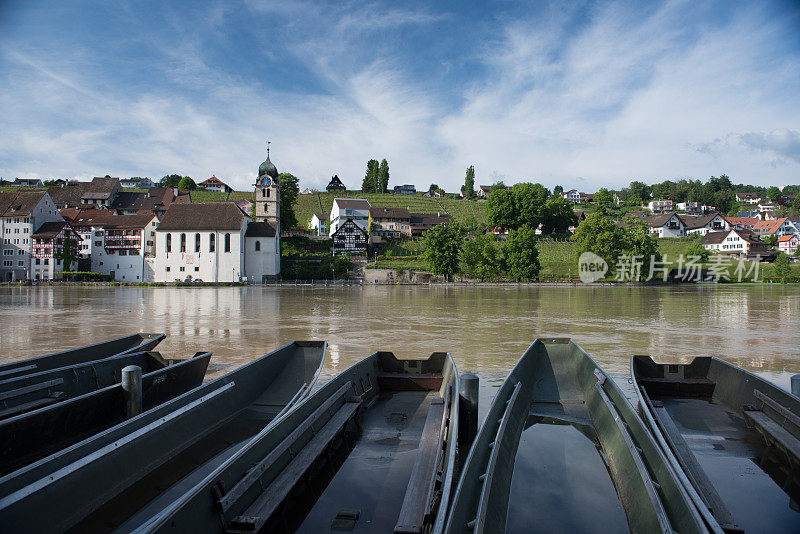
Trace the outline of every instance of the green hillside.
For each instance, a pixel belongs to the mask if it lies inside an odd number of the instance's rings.
[[[413,213],[448,213],[457,221],[462,222],[472,216],[479,222],[486,223],[486,211],[484,202],[447,198],[433,198],[420,195],[405,195],[366,193],[358,191],[330,192],[299,195],[295,211],[299,225],[305,226],[315,212],[330,214],[334,198],[364,198],[374,207],[397,207],[406,208]]]

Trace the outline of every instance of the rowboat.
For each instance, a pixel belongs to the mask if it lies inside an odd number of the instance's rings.
[[[165,334],[155,333],[138,333],[131,335],[95,344],[37,357],[8,363],[0,365],[0,380],[32,373],[45,371],[107,358],[119,354],[152,350],[157,345],[165,338]]]
[[[337,375],[273,426],[267,428],[207,476],[156,513],[124,526],[138,532],[327,532],[333,530],[402,534],[442,531],[454,476],[458,412],[458,376],[452,359],[448,353],[435,353],[425,360],[399,360],[390,352],[376,352]]]
[[[0,478],[0,523],[10,530],[34,532],[111,530],[130,518],[171,501],[175,492],[187,485],[191,486],[244,445],[249,439],[281,416],[306,395],[315,382],[323,364],[327,346],[325,342],[295,341],[153,409],[57,453]]]
[[[631,373],[636,387],[642,414],[701,512],[717,532],[800,532],[800,426],[800,399],[752,373],[715,357],[697,357],[687,364],[656,363],[648,356],[632,356]]]
[[[171,362],[165,359],[158,352],[136,352],[123,354],[100,360],[92,361],[61,368],[18,376],[0,381],[0,420],[4,419],[113,385],[120,382],[122,369],[129,365],[139,366],[144,374],[167,367]]]
[[[109,386],[86,393],[61,402],[20,414],[0,421],[0,474],[4,475],[124,421],[126,417],[125,393],[120,382]],[[160,365],[164,360],[160,356],[148,358],[150,363],[154,363],[142,377],[142,410],[149,410],[200,385],[203,380],[211,356],[211,352],[205,352],[167,366]]]
[[[653,438],[615,383],[586,352],[572,340],[561,338],[535,341],[522,356],[497,393],[467,457],[455,494],[446,527],[448,533],[546,532],[706,532],[702,519]]]

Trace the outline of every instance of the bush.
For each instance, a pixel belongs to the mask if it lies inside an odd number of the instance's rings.
[[[111,281],[110,275],[95,272],[85,271],[64,271],[60,272],[56,272],[55,275],[63,275],[65,279],[72,281],[104,281],[106,282]]]

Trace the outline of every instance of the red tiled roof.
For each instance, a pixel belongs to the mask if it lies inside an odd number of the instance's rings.
[[[783,225],[787,218],[780,218],[778,219],[760,221],[754,225],[752,229],[757,233],[762,234],[771,234],[777,232],[781,225]]]
[[[793,239],[798,238],[798,236],[791,234],[793,235],[786,235],[779,237],[778,242],[787,242],[792,240]]]

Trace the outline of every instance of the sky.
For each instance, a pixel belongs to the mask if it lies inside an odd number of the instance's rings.
[[[203,181],[213,174],[239,191],[251,188],[270,139],[271,158],[280,171],[298,175],[301,187],[323,188],[334,173],[351,189],[359,189],[369,158],[388,159],[392,185],[411,183],[424,190],[433,182],[448,191],[459,191],[468,165],[476,166],[476,185],[528,181],[591,192],[601,187],[622,188],[632,180],[703,179],[727,173],[735,183],[781,186],[800,182],[800,3],[795,1],[541,2],[325,2],[247,0],[226,2],[0,1],[0,173],[1,177],[84,178],[103,175],[160,177],[173,172]]]

